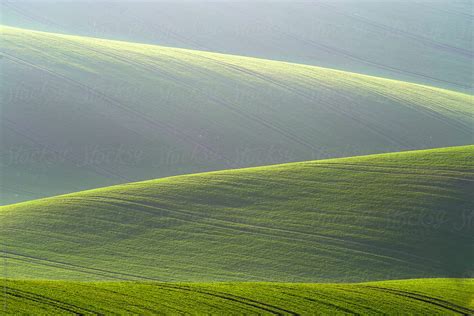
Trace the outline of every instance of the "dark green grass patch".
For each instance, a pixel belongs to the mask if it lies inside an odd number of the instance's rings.
[[[246,283],[193,283],[123,282],[99,283],[60,281],[6,281],[3,301],[6,314],[62,315],[79,314],[83,315],[114,314],[128,315],[185,314],[199,315],[210,314],[229,315],[233,314],[286,315],[301,315],[386,314],[395,315],[406,314],[429,315],[466,315],[474,312],[472,303],[474,284],[472,279],[420,279],[416,280],[392,281],[354,284]]]

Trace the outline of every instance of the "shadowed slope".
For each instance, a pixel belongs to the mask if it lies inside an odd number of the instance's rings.
[[[117,279],[175,281],[290,281],[294,282],[357,281],[396,278],[435,277],[461,277],[472,272],[473,254],[472,250],[473,164],[474,146],[451,148],[306,162],[174,177],[103,188],[8,206],[0,208],[1,239],[6,249],[9,276],[16,278],[78,279],[83,280]]]
[[[114,184],[186,173],[392,151],[472,144],[472,96],[431,87],[309,66],[212,53],[30,31],[2,26],[2,73],[8,80],[1,80],[2,110],[2,204]]]

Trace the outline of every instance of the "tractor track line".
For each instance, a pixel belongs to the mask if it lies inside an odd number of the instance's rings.
[[[383,287],[376,286],[362,285],[358,286],[372,289],[389,293],[400,296],[406,297],[423,302],[441,307],[443,308],[466,316],[474,314],[474,310],[470,309],[466,307],[460,306],[454,303],[425,295],[412,292],[392,289]]]

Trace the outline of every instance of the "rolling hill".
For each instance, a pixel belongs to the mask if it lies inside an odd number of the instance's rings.
[[[206,52],[40,32],[2,26],[2,75],[9,80],[0,81],[0,92],[2,96],[1,153],[1,203],[6,204],[116,184],[188,173],[298,161],[406,150],[471,144],[473,139],[472,96],[442,89],[311,66]]]
[[[370,314],[398,315],[402,314],[433,315],[467,315],[473,313],[472,291],[474,284],[473,279],[425,279],[421,280],[390,281],[358,284],[304,284],[272,283],[239,283],[201,284],[144,282],[120,282],[100,283],[44,281],[8,281],[5,288],[6,314],[14,315],[35,313],[35,315],[98,315],[118,314],[125,315],[185,314],[190,315],[202,314],[289,315],[312,315],[316,313],[325,315]]]
[[[322,0],[276,1],[261,0],[245,1],[118,1],[111,0],[81,1],[54,1],[16,0],[1,2],[2,24],[44,31],[104,38],[241,55],[315,65],[419,83],[460,91],[472,91],[472,59],[474,55],[472,43],[472,31],[473,3],[468,0],[416,0],[412,1]]]
[[[104,280],[198,282],[229,281],[322,282],[356,282],[408,278],[467,277],[472,275],[474,259],[472,225],[474,166],[474,146],[457,147],[314,161],[188,175],[120,185],[0,207],[0,238],[5,254],[7,277],[14,278],[95,281]]]

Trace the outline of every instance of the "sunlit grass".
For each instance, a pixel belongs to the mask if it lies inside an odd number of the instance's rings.
[[[112,279],[174,281],[282,281],[291,282],[356,281],[427,277],[461,277],[472,270],[472,223],[468,222],[473,208],[472,191],[474,146],[430,150],[326,160],[188,175],[121,185],[17,204],[0,208],[1,238],[7,250],[9,276],[19,278],[97,280]]]
[[[44,281],[7,281],[6,286],[6,298],[7,314],[28,313],[54,315],[78,313],[84,315],[98,313],[103,314],[140,315],[163,314],[224,314],[295,315],[299,314],[308,315],[320,314],[329,315],[356,314],[383,314],[398,315],[402,314],[419,315],[455,315],[473,313],[472,292],[474,284],[472,279],[421,279],[354,284],[248,283],[195,283],[115,282],[107,283]]]

